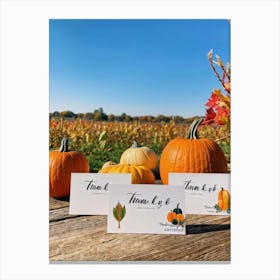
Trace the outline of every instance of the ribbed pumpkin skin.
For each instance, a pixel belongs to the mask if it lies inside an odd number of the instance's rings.
[[[172,140],[167,144],[162,153],[160,161],[160,174],[163,184],[168,184],[168,172],[187,173],[227,173],[227,162],[223,152],[217,143],[210,139],[203,138],[201,139],[195,139],[177,138]]]
[[[154,184],[155,182],[155,178],[153,172],[149,169],[143,166],[131,165],[120,164],[118,165],[113,165],[103,168],[98,172],[101,173],[131,173],[132,180],[132,184]]]
[[[88,161],[86,157],[82,154],[76,151],[69,151],[65,152],[55,151],[51,151],[49,154],[49,189],[50,197],[56,198],[60,198],[65,197],[70,195],[70,189],[71,173],[84,173],[82,172],[88,173],[90,169]]]
[[[131,147],[124,151],[120,159],[120,163],[123,164],[128,164],[141,165],[145,166],[150,169],[154,169],[158,167],[158,158],[155,152],[151,149],[147,147],[137,147],[135,148]]]

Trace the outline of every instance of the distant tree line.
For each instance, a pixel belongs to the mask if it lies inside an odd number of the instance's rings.
[[[145,122],[169,122],[173,120],[177,123],[191,123],[197,116],[187,118],[177,115],[167,116],[160,114],[156,116],[149,115],[137,116],[133,117],[125,113],[123,113],[120,115],[108,114],[104,113],[103,108],[99,108],[94,110],[93,112],[81,113],[76,114],[69,110],[60,112],[56,111],[49,114],[50,119],[54,118],[75,119],[84,119],[96,121],[108,121],[113,122],[111,121],[130,122],[136,121]]]

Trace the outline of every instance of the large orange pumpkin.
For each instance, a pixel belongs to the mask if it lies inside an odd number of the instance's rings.
[[[120,159],[120,164],[130,164],[141,165],[145,166],[150,169],[154,169],[158,167],[158,159],[157,155],[151,148],[144,146],[142,147],[138,145],[137,141],[134,140],[134,141],[131,147],[124,151]]]
[[[116,165],[111,165],[101,169],[98,173],[130,173],[131,175],[132,180],[132,184],[154,184],[155,182],[155,178],[153,172],[149,169],[147,167],[138,165],[133,165],[120,164]]]
[[[50,197],[56,198],[60,198],[65,197],[70,195],[70,189],[71,173],[81,173],[85,172],[85,173],[89,172],[89,163],[86,157],[82,153],[75,151],[68,150],[68,138],[62,138],[61,146],[59,150],[49,152],[49,193]]]
[[[198,127],[203,119],[196,119],[191,125],[189,129],[187,138],[177,138],[170,141],[163,150],[160,161],[160,176],[163,184],[168,184],[168,173],[172,172],[183,173],[227,173],[227,161],[222,150],[216,142],[210,139],[204,138],[199,139],[197,132]]]

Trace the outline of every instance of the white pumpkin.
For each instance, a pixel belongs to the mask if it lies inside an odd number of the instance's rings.
[[[135,165],[141,165],[146,167],[151,170],[157,168],[159,163],[158,157],[156,153],[151,149],[145,146],[141,147],[137,145],[139,144],[134,140],[133,145],[122,153],[120,160],[120,164]]]

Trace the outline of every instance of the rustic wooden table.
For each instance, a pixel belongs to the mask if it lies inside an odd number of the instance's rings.
[[[49,234],[49,257],[50,263],[56,263],[62,261],[96,261],[100,262],[109,261],[132,261],[136,262],[153,261],[217,261],[230,261],[230,216],[187,215],[186,235],[181,236],[175,235],[135,234],[108,234],[106,230],[107,216],[92,216],[69,215],[69,202],[50,198],[50,206],[49,219],[50,223]]]

